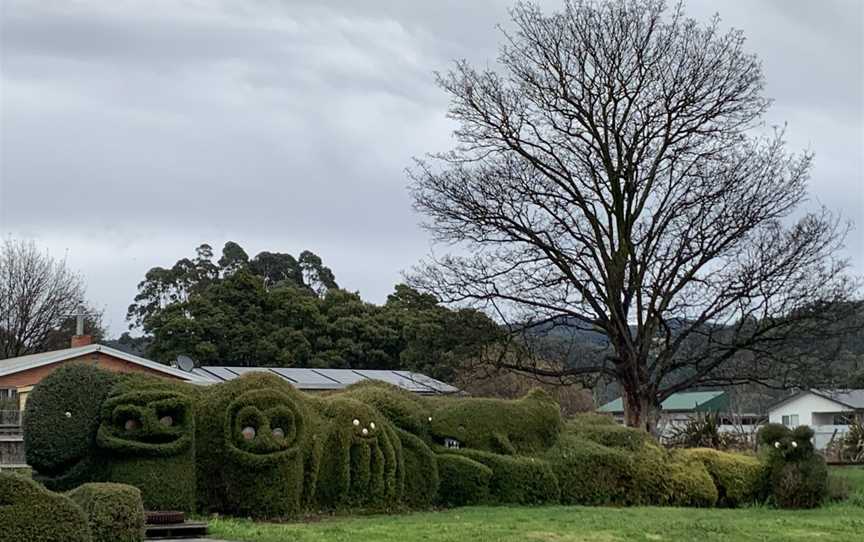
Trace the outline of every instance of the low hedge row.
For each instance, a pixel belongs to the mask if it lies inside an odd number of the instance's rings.
[[[493,476],[492,470],[485,465],[467,457],[460,455],[442,453],[436,456],[440,483],[437,499],[438,504],[449,507],[468,506],[489,502],[490,482]]]
[[[719,451],[718,450],[701,448],[681,451],[686,455],[703,463],[713,480],[718,492],[718,506],[727,507],[737,507],[758,500],[761,490],[763,471],[763,465],[756,457]]]

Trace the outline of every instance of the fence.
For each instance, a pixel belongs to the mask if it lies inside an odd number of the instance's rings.
[[[21,417],[22,413],[18,410],[0,410],[0,427],[21,427]]]

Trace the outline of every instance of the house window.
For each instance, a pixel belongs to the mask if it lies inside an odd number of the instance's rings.
[[[843,413],[837,413],[833,415],[833,425],[849,425],[853,423],[856,415],[852,412],[845,412]]]
[[[782,415],[782,424],[787,427],[792,428],[799,426],[799,415]]]

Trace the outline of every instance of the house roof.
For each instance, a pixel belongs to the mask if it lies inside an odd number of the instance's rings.
[[[407,371],[378,370],[326,369],[319,368],[206,366],[193,369],[193,373],[214,382],[233,380],[246,372],[265,372],[279,376],[301,390],[318,391],[342,389],[354,383],[369,380],[377,380],[389,383],[411,392],[422,394],[450,394],[460,392],[458,388],[419,373]]]
[[[190,382],[208,382],[208,380],[198,375],[165,365],[100,344],[91,344],[84,346],[28,355],[0,360],[0,377],[52,364],[98,352],[168,375]]]
[[[724,407],[725,395],[725,391],[702,391],[698,392],[686,392],[674,394],[661,403],[661,411],[687,411],[710,410],[719,410]],[[604,412],[620,413],[624,411],[622,398],[618,398],[601,406],[598,410]]]
[[[783,398],[770,406],[768,410],[771,411],[805,394],[809,393],[834,402],[845,408],[852,410],[864,410],[864,389],[846,390],[824,390],[811,389],[807,390],[800,390],[790,395]]]

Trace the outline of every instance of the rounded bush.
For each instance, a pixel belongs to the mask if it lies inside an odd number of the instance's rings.
[[[455,440],[461,447],[500,454],[529,454],[548,449],[557,441],[561,428],[560,407],[548,394],[539,389],[535,389],[521,399],[513,401],[496,399],[472,398],[456,398],[437,401],[432,414],[431,434],[436,444],[442,445]]]
[[[603,423],[597,416],[583,416],[576,416],[567,423],[565,431],[581,438],[589,440],[608,447],[621,448],[636,451],[641,449],[652,440],[649,434],[645,431],[616,424]]]
[[[35,469],[34,478],[56,491],[65,491],[85,482],[104,479],[104,473],[100,472],[101,460],[95,455],[97,430],[101,421],[101,406],[111,389],[119,379],[118,375],[83,363],[73,363],[58,368],[42,380],[29,395],[23,421],[23,430],[26,462]]]
[[[813,430],[806,426],[800,426],[793,430],[774,424],[770,424],[760,432],[760,440],[763,444],[763,454],[767,457],[765,475],[763,479],[766,487],[764,493],[771,497],[775,505],[781,508],[813,508],[822,504],[827,497],[828,489],[828,470],[823,457],[815,453],[812,442]]]
[[[487,502],[489,498],[489,487],[493,474],[491,469],[481,463],[460,455],[448,454],[438,454],[437,462],[440,481],[437,502],[444,506],[453,507],[475,505]]]
[[[699,461],[706,467],[714,482],[718,492],[718,506],[731,507],[737,507],[758,500],[761,489],[760,486],[764,468],[762,464],[756,457],[719,451],[713,449],[699,448],[681,451],[686,455]]]
[[[144,527],[145,521],[143,504],[140,490],[128,485],[109,483],[87,483],[69,492],[66,495],[79,506],[87,516],[93,542],[141,542],[144,538]]]
[[[483,464],[490,468],[493,474],[489,486],[490,499],[495,502],[510,504],[524,504],[528,505],[560,502],[560,490],[557,479],[550,464],[539,458],[528,456],[510,456],[468,449],[453,450],[454,453]]]
[[[194,396],[198,391],[189,384],[144,375],[128,375],[114,386],[102,405],[100,425],[97,434],[97,443],[106,468],[106,480],[135,486],[141,491],[144,507],[149,510],[176,510],[191,512],[195,510],[196,493],[195,456],[195,421]]]
[[[49,491],[35,482],[15,474],[0,472],[0,536],[4,540],[19,542],[93,542],[86,515],[82,509],[66,496]]]
[[[718,492],[710,475],[703,464],[674,451],[670,452],[652,444],[646,444],[641,450],[632,453],[632,469],[630,475],[630,481],[625,490],[625,504],[632,505],[706,506],[713,506],[718,498]]]
[[[202,510],[260,518],[283,518],[300,514],[305,477],[306,453],[310,448],[310,416],[301,394],[283,379],[267,373],[249,373],[234,380],[211,386],[202,393],[197,412],[196,440],[199,495]]]

